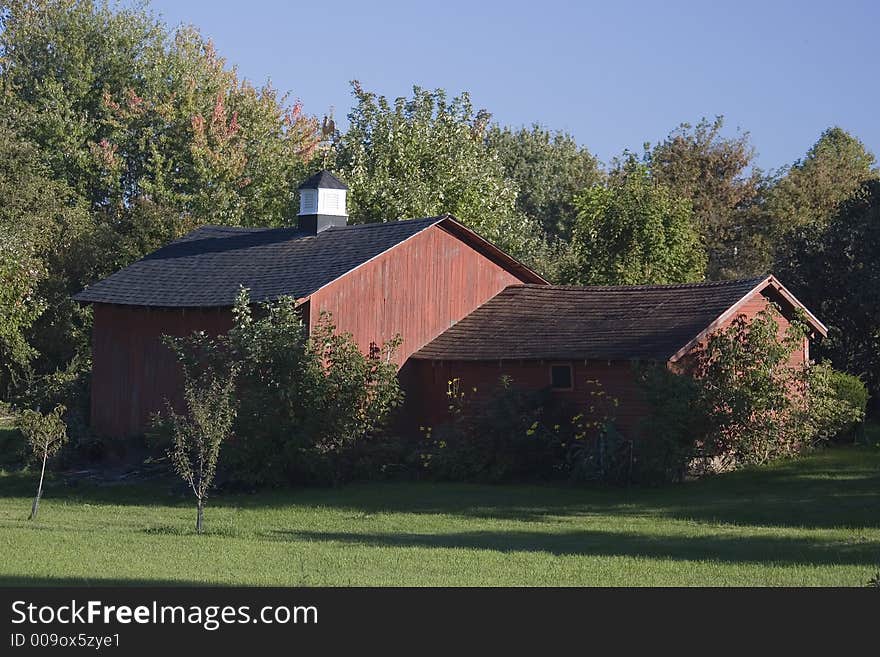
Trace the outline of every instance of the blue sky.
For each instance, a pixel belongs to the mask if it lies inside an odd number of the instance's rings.
[[[332,107],[342,124],[351,104],[349,80],[358,78],[366,88],[392,98],[410,93],[412,85],[470,92],[476,106],[487,108],[501,124],[517,126],[534,122],[569,131],[605,163],[625,148],[639,149],[645,141],[657,142],[681,122],[724,114],[729,135],[740,129],[751,132],[761,168],[772,169],[799,159],[825,128],[837,124],[862,139],[870,150],[880,156],[880,42],[880,2],[873,1],[657,2],[460,1],[424,2],[314,0],[310,2],[191,0],[153,0],[152,7],[171,25],[192,23],[213,39],[221,53],[255,84],[267,81],[303,100],[306,111],[321,116]]]

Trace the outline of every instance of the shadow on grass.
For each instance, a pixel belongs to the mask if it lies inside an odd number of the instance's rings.
[[[743,525],[818,528],[879,528],[880,520],[880,450],[863,448],[835,448],[808,457],[765,468],[738,472],[679,485],[651,488],[588,488],[571,485],[510,485],[500,486],[441,483],[377,483],[355,484],[336,489],[326,488],[268,490],[253,494],[215,492],[210,501],[210,506],[246,509],[293,508],[322,508],[349,511],[356,514],[396,513],[439,514],[482,519],[503,519],[530,522],[567,522],[570,517],[597,515],[642,516]],[[82,483],[71,487],[56,479],[48,484],[45,497],[90,504],[192,506],[192,499],[180,482],[171,478],[147,483],[100,485]],[[0,497],[33,496],[34,475],[0,475]]]
[[[774,563],[782,565],[880,565],[880,543],[866,540],[844,541],[826,541],[768,536],[700,536],[696,537],[589,531],[576,531],[553,534],[520,531],[455,533],[449,534],[381,534],[302,532],[296,531],[277,531],[272,534],[279,540],[335,542],[376,547],[407,548],[452,548],[472,550],[489,550],[503,552],[544,552],[556,555],[601,556],[613,557],[617,556],[736,563]]]
[[[72,578],[64,577],[60,578],[7,575],[1,575],[0,580],[0,588],[11,587],[57,587],[61,586],[88,587],[122,586],[141,587],[159,586],[164,587],[219,587],[224,585],[203,582],[171,579],[139,579],[117,578]]]

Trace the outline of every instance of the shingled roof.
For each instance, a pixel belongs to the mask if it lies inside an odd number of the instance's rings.
[[[308,189],[317,189],[319,188],[348,190],[348,186],[327,170],[323,170],[306,179],[298,188],[299,190]]]
[[[253,301],[268,301],[283,296],[303,298],[351,270],[431,226],[452,219],[447,215],[394,222],[329,228],[315,235],[292,228],[258,229],[217,226],[204,226],[76,294],[73,299],[83,303],[101,303],[161,307],[223,307],[232,305],[240,286],[248,287]]]
[[[591,286],[585,287],[524,285],[510,286],[446,331],[415,354],[412,358],[436,360],[490,360],[619,359],[668,360],[695,338],[729,309],[764,283],[771,284],[776,280],[769,276],[745,280],[661,286]],[[819,322],[817,327],[821,332],[824,328]]]

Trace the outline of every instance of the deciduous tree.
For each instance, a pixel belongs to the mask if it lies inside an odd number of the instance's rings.
[[[41,461],[41,471],[37,491],[33,502],[29,520],[36,519],[42,494],[45,473],[47,461],[50,457],[57,453],[67,440],[67,431],[63,416],[65,409],[63,405],[57,405],[51,413],[43,414],[38,411],[26,410],[22,413],[18,421],[18,426],[26,438],[34,456]]]
[[[568,281],[582,284],[649,284],[678,283],[702,280],[706,264],[706,256],[697,230],[693,223],[690,202],[675,195],[669,187],[655,180],[646,166],[631,159],[624,172],[604,184],[594,186],[584,191],[575,201],[579,211],[573,234],[573,246],[575,253],[575,269],[567,274]]]
[[[597,160],[586,148],[579,147],[572,136],[562,131],[553,132],[535,124],[528,128],[512,129],[494,125],[487,133],[489,148],[499,156],[506,177],[516,182],[518,189],[515,206],[519,212],[539,222],[548,235],[569,240],[577,211],[574,204],[575,196],[584,189],[600,182],[602,177]]]

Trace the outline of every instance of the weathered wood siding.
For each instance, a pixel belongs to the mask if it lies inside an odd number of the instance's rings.
[[[410,355],[509,285],[521,283],[519,278],[438,226],[433,226],[338,279],[311,295],[310,327],[320,321],[320,312],[330,312],[339,331],[351,334],[365,352],[372,342],[380,344],[399,334],[403,342],[397,354],[398,365],[403,364]]]
[[[754,318],[759,313],[767,309],[771,303],[775,303],[782,309],[781,314],[777,321],[779,327],[778,332],[780,338],[784,336],[791,325],[793,314],[788,305],[772,288],[765,288],[764,292],[756,293],[750,298],[746,300],[736,311],[718,325],[717,330],[727,329],[737,317],[743,315],[749,319]],[[809,340],[805,339],[802,346],[792,353],[789,364],[793,366],[799,366],[809,361]],[[686,371],[692,366],[693,362],[689,355],[685,355],[673,369],[680,371]],[[702,341],[691,349],[691,354],[706,343]]]
[[[148,425],[150,415],[165,408],[165,398],[179,404],[181,393],[181,376],[174,354],[160,341],[163,334],[182,336],[200,330],[215,334],[227,331],[233,322],[229,309],[205,310],[192,309],[162,310],[116,305],[94,304],[93,347],[93,360],[91,390],[91,428],[98,435],[121,437],[141,433]]]
[[[555,390],[551,393],[565,404],[578,412],[586,412],[590,407],[602,404],[591,392],[603,391],[606,397],[618,399],[618,407],[608,407],[614,414],[618,428],[626,432],[634,430],[638,422],[645,414],[645,406],[637,387],[632,363],[625,361],[511,361],[493,362],[471,361],[445,362],[421,360],[411,360],[401,373],[403,382],[409,393],[407,400],[407,417],[418,421],[416,426],[410,421],[405,428],[412,434],[421,426],[437,426],[449,420],[447,392],[450,380],[459,379],[460,390],[469,398],[479,399],[491,394],[496,388],[502,375],[510,377],[513,385],[533,390],[550,388],[551,365],[567,364],[572,366],[573,386],[572,390]],[[595,386],[594,381],[600,382],[602,386]]]

